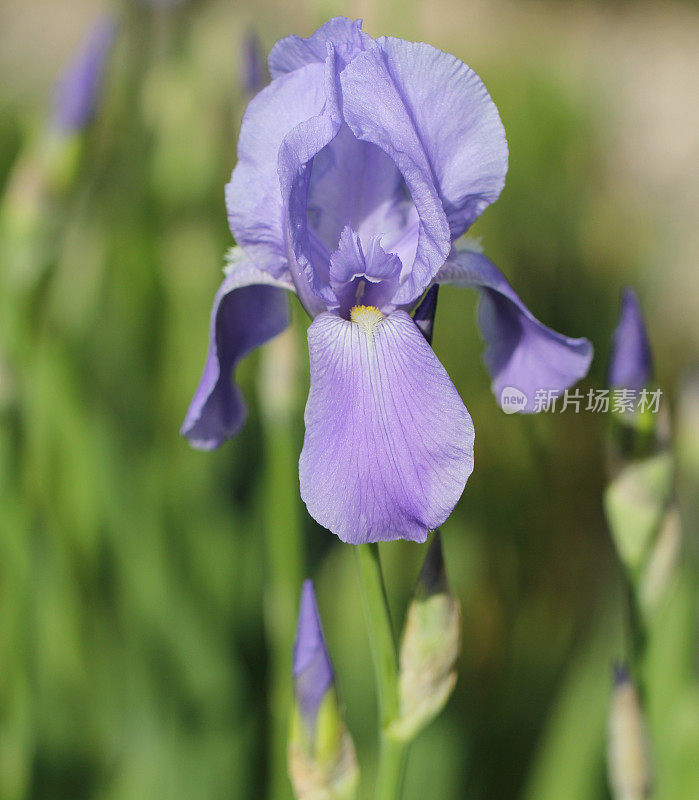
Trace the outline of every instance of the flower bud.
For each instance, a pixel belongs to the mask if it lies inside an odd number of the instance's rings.
[[[259,38],[254,29],[249,29],[244,36],[241,49],[241,68],[243,89],[246,94],[252,96],[258,93],[267,83],[265,60],[263,56]]]
[[[642,711],[637,690],[629,675],[626,665],[621,664],[614,667],[614,686],[611,699],[608,724],[608,770],[610,786],[615,800],[644,800],[650,797],[652,785],[649,748]]]
[[[651,379],[652,367],[651,351],[638,299],[633,289],[628,287],[623,290],[622,295],[619,321],[613,336],[612,348],[608,370],[607,383],[609,387],[639,391],[648,385]]]
[[[112,48],[117,26],[112,18],[102,18],[95,24],[81,48],[73,60],[59,78],[55,86],[52,119],[52,126],[64,134],[70,134],[82,131],[92,119],[97,107],[107,59]]]
[[[667,424],[667,409],[660,401],[661,392],[650,391],[649,387],[652,374],[651,351],[638,299],[632,288],[625,288],[622,293],[619,321],[613,335],[607,378],[607,386],[621,397],[614,406],[610,418],[610,431],[607,450],[608,469],[611,474],[616,474],[628,460],[652,454],[662,442]]]
[[[397,738],[408,740],[439,714],[453,690],[457,677],[455,667],[461,644],[461,610],[459,600],[449,592],[443,557],[440,534],[436,531],[430,544],[407,615],[400,651],[399,691],[400,707],[398,719],[391,725],[391,733]]]
[[[294,701],[288,751],[289,772],[297,800],[352,800],[356,795],[358,771],[353,742],[343,723],[334,684],[334,677],[322,630],[312,583],[307,580],[303,585],[293,663]]]

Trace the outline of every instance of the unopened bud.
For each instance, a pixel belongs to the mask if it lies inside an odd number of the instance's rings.
[[[307,580],[303,586],[293,664],[294,690],[295,695],[288,749],[289,773],[297,800],[351,800],[355,799],[358,780],[358,769],[353,742],[343,723],[334,683],[334,677],[322,630],[312,583]]]
[[[626,287],[622,293],[619,321],[613,336],[612,348],[608,370],[607,382],[609,387],[641,391],[651,380],[652,366],[651,351],[639,301],[633,289]]]
[[[245,34],[242,42],[241,53],[242,57],[241,62],[242,83],[244,92],[251,96],[256,94],[266,85],[267,81],[265,60],[263,56],[259,38],[254,29],[249,29]]]
[[[629,675],[626,665],[616,665],[614,669],[614,686],[611,699],[608,724],[608,768],[610,787],[615,800],[645,800],[651,796],[652,781],[650,763],[650,755],[644,719],[637,690]]]
[[[459,600],[449,592],[444,564],[440,535],[437,530],[434,535],[418,580],[414,597],[408,610],[400,651],[399,697],[400,701],[399,717],[391,726],[391,734],[400,739],[408,740],[439,714],[452,692],[457,679],[456,666],[461,640],[461,610]]]
[[[114,19],[110,17],[103,17],[96,22],[72,61],[60,76],[54,88],[53,108],[51,121],[53,127],[66,135],[82,131],[91,121],[97,109],[107,60],[115,40],[116,26]]]

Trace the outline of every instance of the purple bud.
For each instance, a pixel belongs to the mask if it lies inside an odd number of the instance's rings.
[[[417,326],[423,334],[427,342],[431,345],[433,334],[434,322],[436,311],[439,286],[435,284],[427,292],[415,312],[413,318]]]
[[[623,661],[616,661],[613,665],[613,684],[615,688],[617,688],[622,685],[631,682],[630,672],[627,664]]]
[[[251,29],[245,34],[242,45],[242,62],[241,67],[243,88],[246,93],[250,95],[257,94],[267,83],[264,60],[262,55],[260,41],[255,31]]]
[[[304,721],[311,734],[314,732],[317,714],[322,701],[334,680],[332,666],[327,652],[316,601],[313,585],[310,580],[305,580],[302,589],[297,634],[294,650],[293,671],[295,694]]]
[[[107,58],[111,50],[116,32],[116,25],[112,17],[103,17],[94,24],[82,46],[71,62],[58,78],[54,88],[52,125],[67,134],[77,132],[85,128],[94,116],[97,106]]]
[[[607,383],[610,387],[628,389],[638,391],[647,386],[651,378],[652,366],[651,352],[638,300],[634,291],[628,287],[623,290],[622,295],[619,321],[613,336],[612,349],[608,371]]]

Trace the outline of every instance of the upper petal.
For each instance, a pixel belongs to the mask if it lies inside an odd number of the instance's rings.
[[[331,252],[337,248],[341,232],[350,224],[366,245],[373,236],[383,236],[385,241],[396,241],[413,222],[414,207],[403,178],[397,166],[385,152],[376,145],[357,139],[347,125],[343,125],[334,139],[314,157],[312,172],[308,188],[308,222]],[[409,267],[412,263],[415,250],[406,257],[404,250],[398,253]],[[415,244],[417,239],[417,229],[415,225]]]
[[[232,382],[231,372],[244,356],[285,329],[290,321],[286,290],[293,290],[293,285],[283,280],[275,280],[267,273],[256,268],[248,261],[241,261],[233,265],[216,294],[211,315],[209,348],[203,375],[187,412],[181,431],[194,447],[201,449],[214,449],[236,434],[242,425],[246,415],[246,407],[240,391]]]
[[[377,145],[389,156],[401,172],[418,215],[417,247],[414,260],[395,299],[397,305],[408,304],[418,297],[436,274],[448,255],[451,241],[449,227],[430,162],[413,119],[413,113],[402,91],[400,76],[394,76],[383,50],[377,45],[356,57],[340,74],[344,119],[357,138]]]
[[[328,43],[332,44],[344,64],[348,63],[353,57],[371,44],[373,40],[361,30],[362,20],[353,20],[343,17],[335,17],[327,22],[310,37],[305,39],[293,34],[278,41],[271,50],[269,58],[269,67],[272,78],[294,71],[308,64],[325,61]]]
[[[401,310],[370,325],[357,324],[323,312],[308,329],[311,376],[311,386],[305,413],[306,432],[300,460],[301,494],[313,518],[346,541],[354,544],[403,538],[423,542],[429,530],[442,524],[454,508],[473,469],[474,431],[470,416],[449,377],[410,317]]]
[[[492,390],[500,404],[504,388],[512,387],[526,395],[526,402],[520,411],[534,412],[537,390],[562,391],[587,375],[594,350],[586,338],[569,338],[550,329],[537,320],[514,291],[500,271],[484,256],[476,251],[454,251],[437,276],[437,283],[450,283],[480,290],[479,325],[487,345],[484,360],[492,376]]]
[[[339,124],[332,116],[320,114],[302,123],[286,136],[279,151],[278,172],[285,215],[284,220],[286,231],[286,250],[290,274],[296,288],[296,292],[306,311],[313,317],[324,310],[336,300],[329,283],[329,264],[330,252],[309,226],[307,216],[308,193],[313,157],[337,135]]]
[[[508,162],[508,151],[505,132],[496,107],[479,76],[460,60],[425,43],[414,43],[390,37],[377,40],[377,45],[383,53],[389,72],[409,112],[432,169],[450,226],[452,241],[461,236],[489,204],[497,200],[504,185]]]
[[[243,119],[238,146],[238,162],[226,187],[226,205],[231,229],[236,240],[260,269],[269,270],[278,276],[284,272],[286,264],[283,206],[277,169],[279,152],[284,137],[299,124],[321,113],[326,103],[326,73],[324,65],[314,63],[281,77],[262,90],[248,105]]]

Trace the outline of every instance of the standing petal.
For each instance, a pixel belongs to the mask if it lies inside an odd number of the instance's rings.
[[[424,542],[429,530],[442,524],[454,508],[473,469],[474,431],[470,416],[449,377],[411,318],[403,310],[384,317],[375,309],[362,307],[351,322],[323,312],[308,329],[311,377],[311,387],[305,413],[306,432],[300,460],[301,494],[313,518],[349,543],[403,539]]]
[[[335,138],[315,156],[308,191],[308,205],[307,212],[310,224],[331,253],[337,248],[341,232],[349,224],[367,245],[372,236],[380,235],[391,241],[398,239],[410,224],[414,225],[414,238],[417,245],[417,225],[413,223],[414,207],[399,169],[384,151],[374,144],[357,139],[347,126],[343,125]],[[398,254],[411,266],[415,253],[415,247],[406,259],[404,252]]]
[[[537,390],[561,391],[571,386],[587,374],[593,355],[592,345],[587,339],[566,337],[546,327],[536,319],[514,291],[500,271],[484,256],[476,251],[454,251],[437,276],[437,283],[450,283],[480,290],[479,323],[482,335],[487,345],[484,360],[492,376],[492,389],[499,404],[504,389],[510,386],[527,395],[522,412],[534,412]]]
[[[400,170],[418,215],[417,246],[413,263],[406,273],[405,279],[395,298],[396,305],[408,305],[422,293],[444,262],[449,252],[451,240],[448,222],[435,181],[433,170],[414,122],[412,111],[394,80],[382,50],[375,46],[356,57],[340,74],[344,118],[357,139],[375,144],[385,152]],[[434,91],[441,92],[441,87],[434,87]]]
[[[372,39],[361,30],[362,20],[353,21],[344,17],[335,17],[327,22],[310,37],[304,39],[294,34],[277,41],[269,55],[269,69],[273,78],[296,70],[308,64],[326,61],[328,43],[332,44],[345,65],[356,55],[372,43]]]
[[[433,218],[431,195],[436,194],[448,222],[451,241],[458,238],[500,193],[504,185],[508,157],[505,133],[496,108],[479,77],[461,61],[426,44],[381,37],[375,46],[356,57],[341,75],[345,119],[357,137],[377,144],[389,154],[403,172],[421,219],[423,245],[418,243],[416,281],[428,272],[434,275],[446,256],[436,265],[436,253],[425,247],[431,237],[440,248],[439,221]],[[401,297],[401,303],[415,298]]]
[[[286,247],[290,274],[296,288],[296,293],[309,315],[314,316],[323,311],[335,300],[329,281],[329,265],[330,253],[308,224],[307,213],[308,190],[312,169],[312,158],[337,135],[340,124],[329,115],[318,115],[300,124],[286,136],[279,151],[278,176],[286,217]]]
[[[244,356],[285,329],[289,321],[288,303],[285,290],[293,290],[292,285],[282,280],[274,280],[269,274],[254,267],[247,260],[234,264],[216,294],[211,315],[209,350],[202,378],[187,412],[181,431],[194,447],[201,449],[214,449],[236,434],[242,425],[246,415],[246,407],[239,389],[232,383],[231,372]]]
[[[325,68],[323,64],[311,64],[291,74],[283,76],[266,87],[249,103],[243,119],[238,146],[238,162],[225,189],[225,195],[230,227],[237,242],[260,269],[271,270],[276,277],[285,273],[286,255],[283,208],[277,168],[279,150],[285,136],[298,125],[321,112],[326,102]]]

